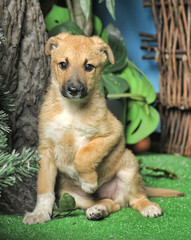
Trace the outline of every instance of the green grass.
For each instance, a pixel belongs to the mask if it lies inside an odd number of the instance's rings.
[[[91,221],[87,220],[83,212],[79,210],[75,211],[69,216],[65,218],[52,220],[52,221],[42,224],[32,225],[22,225],[22,217],[14,216],[0,216],[0,239],[3,240],[7,239],[8,240],[59,240],[107,240],[112,239],[121,240],[119,239],[136,240],[187,240],[191,239],[191,159],[169,155],[154,155],[149,155],[138,156],[142,159],[144,165],[147,166],[158,167],[175,172],[179,176],[178,180],[172,180],[167,178],[159,177],[147,176],[143,174],[144,181],[147,186],[162,187],[176,189],[186,193],[186,197],[174,198],[153,198],[152,200],[158,203],[162,207],[164,214],[158,218],[146,218],[130,208],[123,209],[120,211],[111,215],[107,218],[101,221]]]

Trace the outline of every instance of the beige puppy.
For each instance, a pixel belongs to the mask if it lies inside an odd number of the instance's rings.
[[[63,33],[49,39],[45,48],[46,55],[51,55],[51,65],[52,73],[51,82],[42,107],[39,120],[39,153],[41,157],[37,185],[37,203],[33,213],[27,213],[22,222],[26,224],[42,223],[51,219],[52,210],[55,199],[55,182],[58,174],[59,180],[59,194],[68,193],[72,195],[75,199],[77,208],[85,209],[87,218],[93,220],[102,218],[129,205],[140,212],[143,216],[150,217],[157,217],[161,215],[162,211],[159,205],[148,200],[147,196],[177,196],[182,194],[176,191],[171,190],[144,188],[141,177],[138,172],[138,165],[134,156],[129,150],[125,149],[125,142],[123,134],[123,128],[121,124],[110,112],[106,106],[105,100],[99,91],[100,74],[106,58],[114,65],[114,57],[111,49],[103,40],[98,37],[75,36],[65,33]]]

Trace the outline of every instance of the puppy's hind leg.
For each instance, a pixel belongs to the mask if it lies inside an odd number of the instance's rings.
[[[134,198],[134,199],[130,201],[130,205],[133,209],[138,210],[141,214],[142,215],[146,217],[158,217],[162,215],[162,210],[159,205],[155,203],[150,201],[147,197],[143,196],[142,197]]]
[[[162,215],[162,211],[159,205],[149,200],[146,195],[145,188],[143,184],[141,176],[139,174],[137,161],[133,154],[129,151],[127,149],[123,157],[124,165],[124,167],[117,173],[118,183],[118,193],[115,199],[115,200],[119,202],[121,207],[126,207],[129,205],[134,209],[140,212],[143,216],[148,217],[157,217]]]
[[[147,197],[145,191],[145,189],[142,183],[142,179],[140,175],[137,173],[135,176],[132,189],[131,190],[129,198],[129,203],[132,208],[140,212],[141,214],[142,215],[146,217],[158,217],[162,215],[162,211],[159,205],[155,203],[150,201]]]

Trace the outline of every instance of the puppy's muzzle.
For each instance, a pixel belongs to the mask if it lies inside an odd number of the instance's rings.
[[[84,84],[80,81],[79,80],[75,81],[70,80],[65,83],[65,84],[62,88],[62,95],[67,98],[72,99],[76,99],[83,98],[87,96],[87,88],[85,84]]]

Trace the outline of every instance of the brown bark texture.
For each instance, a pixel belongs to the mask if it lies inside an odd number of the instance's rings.
[[[11,127],[12,131],[10,143],[13,149],[20,150],[25,146],[35,149],[38,143],[37,128],[39,110],[42,102],[43,96],[47,87],[50,73],[48,60],[44,53],[44,46],[47,39],[43,17],[38,0],[0,0],[0,23],[5,37],[7,41],[6,48],[2,57],[0,60],[1,61],[0,72],[4,77],[5,83],[8,87],[13,98],[16,110],[11,117]]]
[[[16,149],[18,152],[24,147],[35,149],[37,148],[38,140],[37,130],[39,110],[43,99],[44,94],[48,85],[50,72],[49,61],[44,53],[44,48],[47,37],[44,21],[39,2],[38,0],[0,0],[0,26],[4,34],[6,41],[3,53],[0,54],[0,72],[4,79],[4,82],[8,87],[14,101],[16,109],[10,119],[11,136],[9,140],[10,150]],[[36,176],[31,178],[23,178],[23,182],[18,182],[14,185],[4,189],[0,201],[0,213],[6,213],[22,215],[24,214],[26,210],[30,211],[34,208],[36,200]]]

